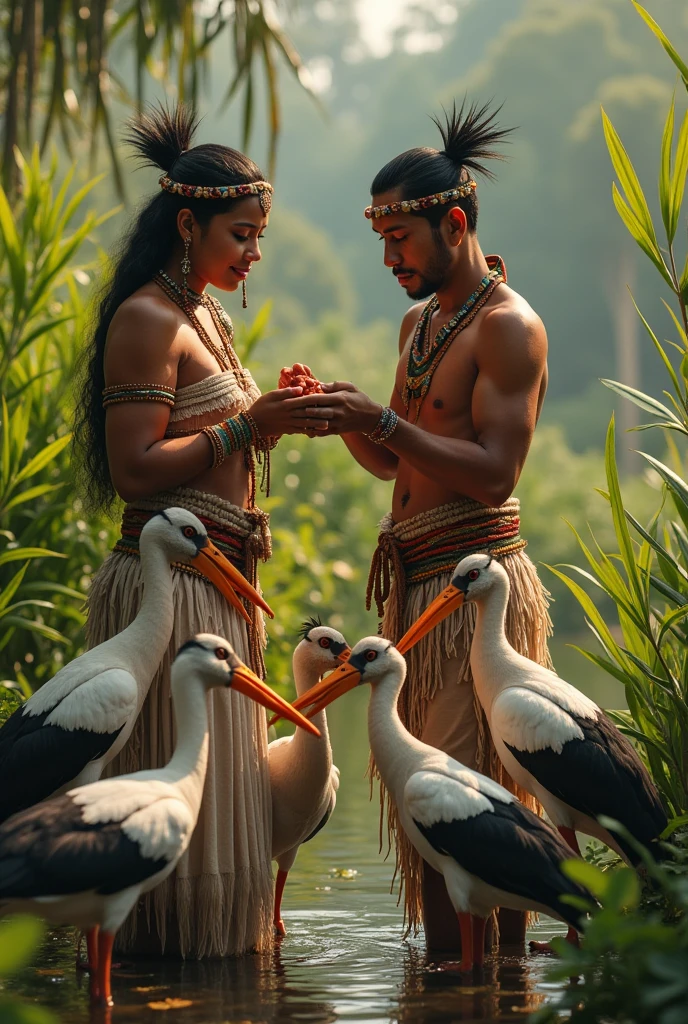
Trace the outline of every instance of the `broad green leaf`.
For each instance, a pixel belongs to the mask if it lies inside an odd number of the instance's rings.
[[[637,0],[631,0],[637,11],[658,39],[665,50],[679,71],[688,90],[688,66],[682,59],[666,35],[654,19]]]
[[[621,195],[614,182],[612,188],[613,201],[616,209],[631,235],[657,268],[669,287],[674,291],[674,284],[670,273],[664,261],[656,240],[645,229]]]
[[[619,911],[634,909],[638,905],[640,897],[640,884],[636,872],[630,868],[624,867],[607,873],[608,881],[607,889],[604,895],[604,905]]]
[[[609,885],[607,874],[591,864],[581,859],[572,859],[564,861],[561,865],[562,871],[570,878],[586,888],[598,899],[603,899],[607,891]]]
[[[36,498],[59,489],[65,486],[65,482],[55,484],[41,484],[23,491],[16,495],[4,506],[3,510],[5,513],[17,506],[28,501],[34,501]]]
[[[24,629],[30,632],[34,632],[56,643],[67,645],[70,643],[69,639],[62,634],[57,630],[44,624],[34,620],[30,620],[18,615],[7,615],[2,622],[4,626],[10,625],[19,628]]]
[[[675,165],[671,183],[671,216],[670,223],[673,230],[668,240],[671,245],[678,226],[688,170],[688,110],[684,116],[678,140]]]
[[[14,483],[18,483],[25,479],[29,478],[50,463],[71,441],[71,434],[66,434],[48,445],[40,452],[29,461],[17,475]]]
[[[0,593],[0,610],[5,609],[9,604],[17,590],[21,584],[27,569],[30,564],[28,560],[13,577]]]
[[[38,547],[20,547],[5,551],[0,554],[0,565],[6,564],[15,561],[46,557],[66,558],[67,557],[64,553],[56,552],[51,550]]]
[[[672,101],[666,120],[662,138],[659,183],[659,192],[660,208],[669,243],[672,243],[676,228],[672,226],[672,212],[671,161],[674,129],[675,97]]]
[[[16,1000],[1,998],[0,1003],[0,1019],[3,1024],[59,1024],[58,1018],[51,1012],[45,1008],[34,1003],[23,1003]]]
[[[5,979],[18,971],[32,956],[41,940],[45,930],[45,926],[41,920],[31,916],[23,915],[2,919],[0,923],[0,978]]]
[[[652,397],[629,386],[609,379],[600,379],[602,384],[614,392],[628,399],[645,411],[657,416],[662,416],[676,424],[679,428],[683,429],[683,425],[670,409]]]

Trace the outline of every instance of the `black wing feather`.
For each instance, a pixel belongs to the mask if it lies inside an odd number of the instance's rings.
[[[618,820],[642,845],[650,847],[667,826],[667,817],[656,788],[647,770],[629,740],[600,712],[597,721],[571,715],[584,734],[584,739],[572,739],[565,743],[560,754],[549,748],[533,752],[523,751],[507,744],[514,757],[546,789],[571,807],[595,819],[602,814]],[[639,856],[622,838],[614,836],[633,864],[638,864]]]
[[[589,892],[563,874],[560,863],[571,857],[571,851],[556,831],[518,802],[505,804],[495,800],[491,811],[485,811],[471,818],[437,822],[430,827],[414,821],[419,830],[438,853],[452,857],[461,867],[487,884],[547,907],[576,929],[580,927],[581,912],[561,901],[561,895],[570,894],[593,900]]]
[[[42,714],[32,715],[24,713],[24,707],[19,707],[0,729],[0,777],[12,781],[0,790],[0,822],[7,820],[10,816],[43,800],[76,778],[89,763],[105,755],[121,732],[121,728],[111,733],[97,733],[82,729],[68,730],[56,725],[44,725],[52,709]]]
[[[90,824],[83,821],[80,807],[67,794],[41,803],[13,816],[0,826],[0,900],[44,896],[56,896],[93,891],[106,895],[114,893],[145,880],[164,868],[168,862],[163,857],[153,860],[142,856],[138,844],[123,834],[120,821]]]
[[[306,843],[313,839],[325,826],[329,820],[333,812],[335,805],[335,801],[333,798],[329,804],[327,809],[323,816],[312,832],[302,841]]]

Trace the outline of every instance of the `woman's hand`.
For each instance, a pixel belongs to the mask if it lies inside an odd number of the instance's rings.
[[[308,431],[315,430],[319,433],[343,434],[357,432],[370,433],[376,426],[384,408],[351,383],[338,381],[322,385],[323,393],[303,396],[292,404],[298,411],[294,413],[295,418],[305,422]],[[325,422],[326,427],[318,427]]]
[[[301,433],[314,432],[313,436],[327,431],[327,420],[322,416],[307,417],[304,413],[304,403],[310,400],[310,396],[303,395],[303,388],[298,387],[286,387],[265,393],[252,405],[249,411],[262,437]]]

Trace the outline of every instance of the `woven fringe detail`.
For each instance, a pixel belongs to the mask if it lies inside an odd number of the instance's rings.
[[[416,738],[423,732],[427,704],[442,685],[441,662],[460,656],[460,673],[458,685],[473,685],[470,663],[470,647],[475,626],[476,609],[469,602],[450,615],[416,645],[407,655],[408,675],[399,697],[398,709],[401,720]],[[510,597],[506,615],[506,635],[513,648],[526,657],[549,668],[553,668],[547,644],[548,637],[552,635],[552,625],[548,610],[549,597],[530,558],[521,550],[499,558],[510,580]],[[399,878],[399,901],[404,900],[405,936],[417,933],[422,923],[422,859],[408,840],[398,821],[396,808],[383,785],[371,755],[369,767],[371,790],[374,778],[380,783],[380,850],[384,848],[385,816],[388,854],[395,843],[396,861],[392,884]],[[451,571],[407,588],[397,572],[391,580],[381,628],[382,635],[396,643],[428,605],[451,583]],[[498,782],[518,797],[524,805],[538,814],[543,813],[540,804],[527,792],[514,784],[504,769],[493,745],[484,713],[476,695],[474,704],[478,727],[477,770]],[[462,557],[458,551],[456,562]]]
[[[221,956],[268,948],[272,940],[271,804],[267,756],[266,713],[258,705],[233,692],[214,690],[208,699],[210,734],[209,762],[199,820],[188,849],[173,875],[142,900],[149,923],[153,915],[162,946],[173,921],[179,929],[179,946],[183,956]],[[173,574],[174,622],[171,640],[128,743],[105,771],[106,777],[159,767],[169,762],[175,742],[170,684],[170,667],[178,648],[196,632],[212,632],[227,638],[244,662],[252,661],[247,626],[212,585],[195,576],[177,570]],[[90,649],[124,629],[138,614],[143,588],[139,558],[113,551],[93,579],[88,600],[87,642]],[[194,492],[180,489],[163,496],[161,507],[180,506],[220,521],[218,505],[222,507],[224,523],[243,516],[244,511],[211,496]],[[118,934],[118,948],[125,952],[136,948],[136,907]],[[253,524],[244,516],[244,530]],[[265,634],[261,617],[261,638]]]
[[[194,384],[178,389],[175,393],[175,403],[170,413],[170,422],[177,422],[212,412],[223,418],[235,415],[249,408],[260,396],[260,392],[249,370],[238,370],[230,369],[218,374],[212,375]]]

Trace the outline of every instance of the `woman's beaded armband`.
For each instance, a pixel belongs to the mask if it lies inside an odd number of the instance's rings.
[[[202,431],[209,439],[213,452],[213,458],[212,469],[220,466],[229,455],[241,450],[248,451],[253,448],[256,452],[267,452],[273,449],[278,444],[278,438],[273,437],[263,438],[260,433],[255,422],[249,413],[244,412],[213,426],[204,427]]]
[[[122,384],[106,387],[102,393],[103,399],[102,403],[103,409],[115,404],[134,401],[146,401],[159,402],[173,407],[175,403],[175,390],[167,386],[159,385]]]
[[[383,409],[377,424],[373,430],[365,435],[373,442],[377,444],[382,444],[391,438],[397,427],[399,418],[396,412],[390,406]]]

